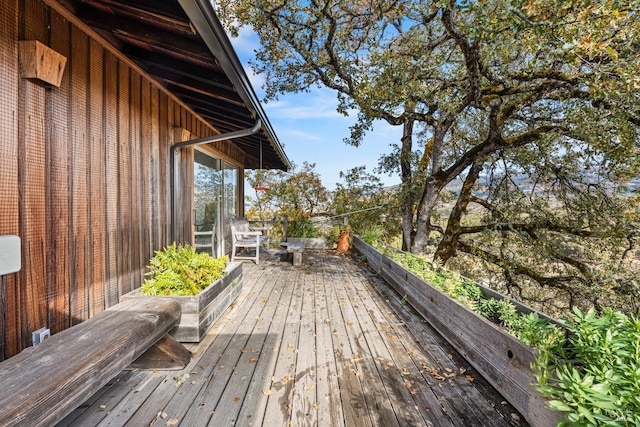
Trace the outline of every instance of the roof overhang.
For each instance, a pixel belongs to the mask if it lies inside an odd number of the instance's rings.
[[[231,142],[245,153],[244,169],[272,169],[289,170],[290,163],[267,117],[236,53],[209,0],[43,0],[67,17],[91,30],[113,49],[126,58],[167,92],[200,117],[219,133],[224,134],[251,128],[259,120],[263,123],[260,132],[236,139]]]

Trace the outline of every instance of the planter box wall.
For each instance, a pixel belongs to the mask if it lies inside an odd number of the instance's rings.
[[[160,298],[170,298],[176,301],[181,305],[182,311],[180,322],[169,333],[179,342],[199,342],[211,327],[238,296],[242,289],[242,262],[230,262],[227,267],[225,276],[215,282],[195,296],[164,296]],[[140,294],[139,288],[122,296],[122,300],[134,298],[143,298],[146,296]]]
[[[288,237],[286,242],[293,243],[301,243],[304,245],[304,249],[334,249],[336,245],[327,242],[326,238],[322,237],[318,238],[306,238],[292,237]]]
[[[429,284],[354,235],[354,248],[365,256],[370,267],[396,290],[417,311],[499,392],[518,410],[532,426],[555,426],[560,422],[562,414],[547,407],[547,401],[531,385],[535,380],[530,367],[536,357],[536,351],[515,338],[499,327]],[[484,295],[496,298],[506,298],[502,295],[492,290]],[[518,309],[523,306],[525,314],[534,310],[521,304],[515,304]]]

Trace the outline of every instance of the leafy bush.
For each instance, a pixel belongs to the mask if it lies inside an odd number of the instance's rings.
[[[346,224],[340,224],[338,225],[334,225],[330,230],[327,236],[327,240],[332,243],[337,243],[340,237],[344,233],[351,233],[352,229],[350,225]]]
[[[537,389],[545,396],[551,398],[550,406],[558,410],[567,412],[568,422],[561,425],[586,426],[598,425],[621,426],[640,426],[640,321],[636,318],[627,318],[623,313],[607,309],[599,318],[592,309],[586,313],[574,308],[573,318],[568,321],[568,335],[566,339],[559,339],[539,348],[539,356],[533,368],[538,382]]]
[[[310,221],[306,220],[298,220],[296,221],[290,221],[288,227],[287,233],[288,237],[311,238],[320,237],[321,234],[317,227]]]
[[[383,238],[384,234],[384,229],[380,226],[372,226],[374,227],[369,227],[362,231],[359,236],[362,240],[371,245],[375,244],[377,242]]]
[[[175,242],[163,250],[155,252],[155,256],[150,261],[150,270],[144,275],[151,277],[144,282],[141,288],[141,295],[184,296],[190,296],[195,295],[215,281],[224,276],[224,270],[228,262],[228,257],[213,258],[207,253],[198,253],[194,248],[187,244],[177,246]]]

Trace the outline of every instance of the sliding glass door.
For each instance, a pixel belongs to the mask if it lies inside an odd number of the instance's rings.
[[[238,168],[213,156],[207,152],[196,149],[194,157],[194,242],[197,249],[211,253],[215,258],[231,252],[230,238],[224,238],[230,234],[230,219],[238,215],[239,203],[239,172]]]

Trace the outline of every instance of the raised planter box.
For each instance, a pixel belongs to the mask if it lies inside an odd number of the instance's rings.
[[[302,243],[305,249],[335,249],[335,244],[329,243],[326,238],[322,237],[318,238],[306,238],[292,237],[288,237],[287,240],[288,243]]]
[[[537,392],[531,384],[536,380],[530,367],[536,357],[536,351],[515,338],[499,327],[453,299],[406,269],[398,263],[384,255],[355,235],[353,241],[354,248],[364,255],[370,267],[396,290],[418,312],[507,400],[513,405],[532,426],[555,426],[561,421],[562,413],[548,408],[546,399]],[[500,294],[479,285],[492,298],[507,298]],[[518,309],[526,313],[534,310],[512,300]]]
[[[169,333],[179,342],[199,342],[211,327],[238,296],[242,289],[242,262],[230,262],[227,266],[225,276],[210,285],[196,296],[164,296],[160,298],[170,298],[176,301],[181,305],[182,311],[180,322]],[[145,298],[146,296],[140,294],[139,288],[122,296],[122,300],[137,298]]]

